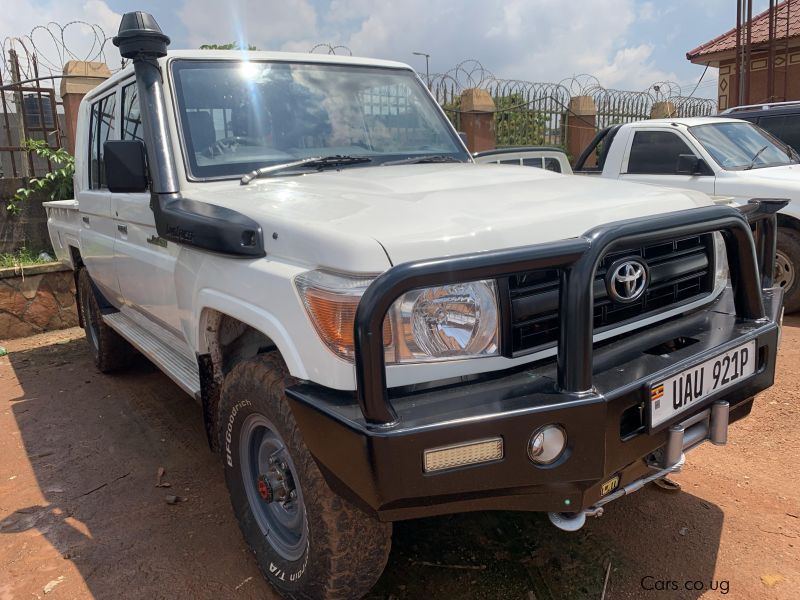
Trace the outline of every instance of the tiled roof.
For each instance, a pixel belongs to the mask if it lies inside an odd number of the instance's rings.
[[[788,12],[787,7],[788,2],[785,0],[777,5],[775,11],[777,22],[777,39],[783,39],[800,36],[800,0],[792,0]],[[736,27],[729,31],[698,47],[688,52],[686,57],[690,60],[702,56],[735,49],[736,45]],[[751,40],[754,45],[768,41],[769,31],[769,20],[768,9],[753,18],[751,30]],[[786,27],[787,11],[789,18],[789,26],[788,37]]]

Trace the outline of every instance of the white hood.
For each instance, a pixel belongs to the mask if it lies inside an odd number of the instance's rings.
[[[262,224],[267,252],[329,268],[348,271],[381,270],[387,267],[386,254],[393,264],[420,259],[528,245],[575,237],[598,225],[614,221],[681,210],[711,204],[709,197],[699,192],[655,187],[582,176],[563,176],[539,169],[513,166],[462,164],[432,164],[353,168],[295,176],[264,178],[241,187],[238,181],[194,184],[186,190],[187,197],[227,206],[250,216]]]

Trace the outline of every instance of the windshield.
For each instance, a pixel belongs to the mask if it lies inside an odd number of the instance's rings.
[[[745,122],[721,122],[721,123],[701,125],[689,128],[691,132],[721,167],[727,170],[738,170],[795,164],[800,162],[800,157],[789,147],[755,125]]]
[[[401,69],[302,63],[178,60],[173,63],[172,69],[186,158],[192,175],[197,178],[236,177],[256,169],[306,158],[338,155],[373,159],[346,168],[356,168],[416,156],[439,155],[465,161],[470,159],[450,126],[413,72]]]

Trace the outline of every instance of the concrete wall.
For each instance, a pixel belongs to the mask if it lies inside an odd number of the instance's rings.
[[[12,268],[0,270],[0,341],[32,335],[46,331],[78,326],[78,321],[75,298],[75,285],[73,272],[59,263],[26,267],[21,270]]]

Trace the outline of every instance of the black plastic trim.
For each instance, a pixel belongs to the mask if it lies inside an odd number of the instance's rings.
[[[222,254],[251,258],[266,256],[261,226],[254,220],[234,210],[207,203],[184,198],[177,194],[151,194],[151,208],[154,212],[156,227],[159,237],[175,242]]]

